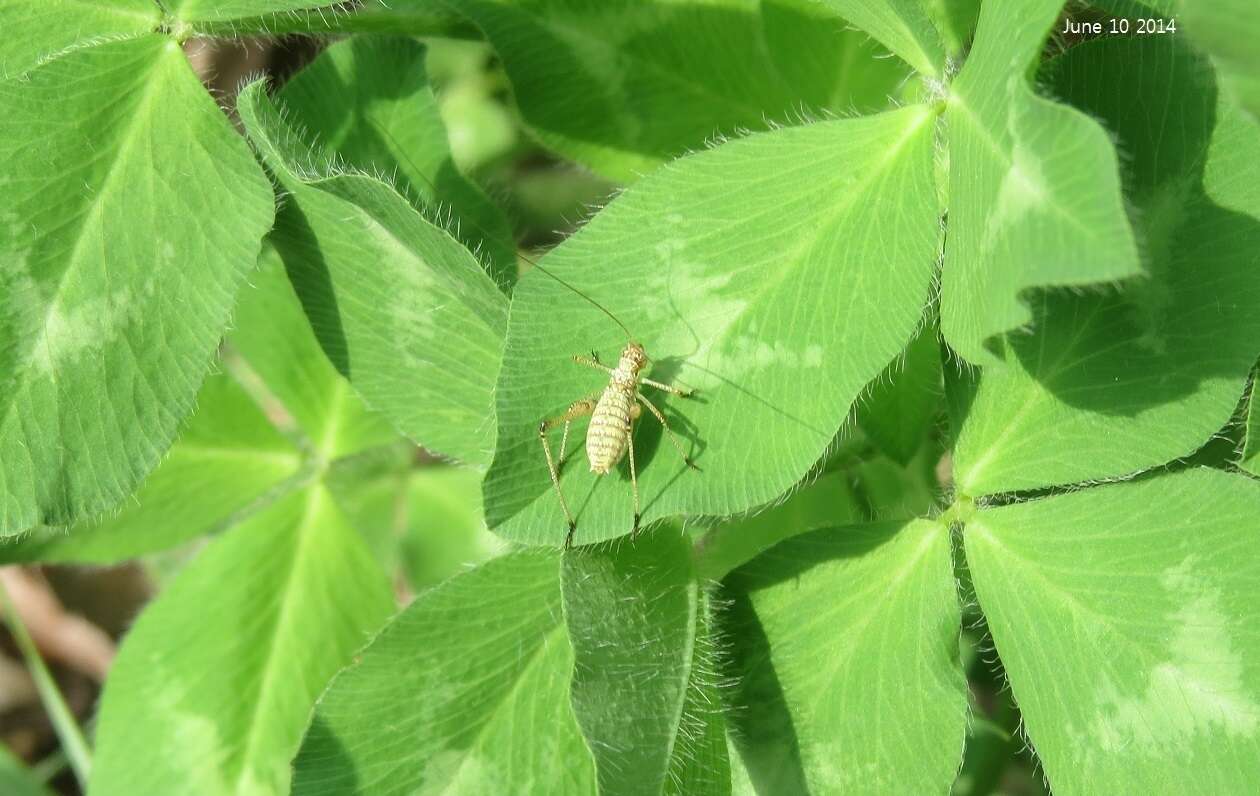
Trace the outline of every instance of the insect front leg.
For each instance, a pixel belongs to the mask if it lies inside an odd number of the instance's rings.
[[[598,356],[594,351],[589,357],[578,355],[572,356],[572,361],[577,364],[593,368],[611,374],[614,369],[600,362]]]
[[[695,396],[696,392],[694,389],[682,389],[668,385],[646,378],[640,378],[639,383],[683,398],[690,398]]]
[[[538,433],[549,469],[550,477],[567,521],[568,527],[565,543],[565,549],[571,548],[576,524],[565,499],[560,485],[558,472],[547,437],[547,432],[561,422],[565,423],[566,437],[569,423],[575,418],[591,414],[595,407],[595,400],[585,399],[573,403],[563,414],[540,422]]]
[[[688,468],[699,470],[697,466],[687,453],[678,437],[670,427],[664,415],[651,401],[641,394],[636,393],[636,399],[650,411],[661,424],[668,438],[680,455]]]

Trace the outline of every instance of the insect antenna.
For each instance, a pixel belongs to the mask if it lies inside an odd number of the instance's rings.
[[[633,335],[625,324],[602,304],[540,264],[540,263],[516,249],[516,255],[558,283],[582,298],[601,311],[622,329],[628,340],[633,339]],[[410,159],[398,140],[385,128],[377,124],[371,119],[365,118],[366,122],[377,132],[389,140],[393,145],[393,154],[399,156],[411,166],[411,170],[427,184],[436,199],[438,192],[437,186]],[[487,239],[494,237],[472,218],[462,218],[460,222],[466,222]]]

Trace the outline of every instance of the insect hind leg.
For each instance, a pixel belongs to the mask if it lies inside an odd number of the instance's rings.
[[[678,437],[670,427],[664,415],[651,401],[641,394],[636,394],[636,399],[649,410],[662,426],[669,440],[680,455],[688,468],[700,470],[688,454]]]

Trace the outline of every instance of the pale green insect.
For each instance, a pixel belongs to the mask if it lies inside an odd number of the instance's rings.
[[[572,421],[587,415],[591,417],[586,436],[586,452],[591,471],[601,476],[611,471],[628,452],[633,498],[633,533],[638,533],[641,514],[633,440],[634,423],[644,406],[661,423],[667,437],[689,467],[697,469],[660,409],[638,391],[641,384],[685,398],[694,396],[695,390],[683,390],[643,377],[642,372],[650,362],[642,345],[632,341],[621,352],[617,366],[611,368],[599,362],[597,357],[574,356],[572,361],[609,373],[609,383],[601,392],[575,402],[562,414],[542,421],[539,426],[539,436],[549,468],[550,476],[568,524],[565,547],[571,547],[576,523],[564,497],[560,484],[559,469],[553,457],[546,433],[560,423],[564,425],[561,447],[562,456],[565,450]],[[607,310],[579,292],[615,320]]]

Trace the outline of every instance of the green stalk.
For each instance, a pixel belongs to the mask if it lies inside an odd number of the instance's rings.
[[[16,643],[24,658],[58,738],[82,790],[87,790],[91,764],[90,752],[84,737],[18,613],[1,578],[0,580],[0,606]]]

